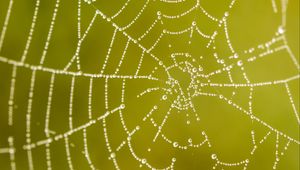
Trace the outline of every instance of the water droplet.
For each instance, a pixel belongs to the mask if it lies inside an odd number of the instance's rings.
[[[278,29],[278,33],[280,34],[283,34],[285,31],[281,25]]]
[[[167,95],[163,95],[162,99],[165,100],[167,99]]]
[[[8,103],[10,104],[8,105],[13,105],[13,101],[11,100],[10,99]]]
[[[238,58],[239,57],[238,54],[235,53],[234,56],[234,58]]]
[[[121,104],[120,107],[122,109],[126,108],[125,107],[125,104]]]
[[[111,153],[110,156],[111,158],[115,158],[116,156],[116,154],[115,153]]]
[[[212,159],[216,159],[217,158],[216,154],[212,154],[211,157]]]
[[[243,64],[243,63],[240,59],[237,63],[238,66],[242,66]]]

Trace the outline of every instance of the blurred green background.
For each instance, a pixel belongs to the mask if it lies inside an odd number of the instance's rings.
[[[184,110],[172,109],[169,117],[160,133],[173,142],[169,143],[160,135],[154,143],[153,139],[158,130],[149,119],[142,121],[155,104],[159,107],[151,116],[157,124],[161,124],[177,94],[168,94],[167,100],[163,100],[164,90],[154,91],[138,98],[137,95],[149,88],[171,88],[167,83],[167,74],[161,65],[151,57],[152,53],[167,66],[174,64],[171,53],[189,53],[191,58],[178,58],[204,70],[199,73],[205,75],[224,67],[221,61],[215,60],[214,53],[228,65],[234,65],[230,71],[233,84],[243,84],[247,83],[243,76],[243,71],[247,74],[250,83],[271,82],[299,75],[299,69],[295,65],[287,48],[262,57],[258,55],[269,50],[261,49],[259,45],[264,45],[276,37],[285,36],[287,44],[299,64],[299,0],[288,0],[286,13],[282,7],[286,0],[274,0],[277,9],[274,13],[271,0],[236,1],[232,8],[229,8],[231,0],[201,0],[200,6],[188,14],[176,19],[170,19],[163,17],[138,44],[130,41],[118,75],[135,75],[143,51],[137,44],[149,50],[164,30],[180,31],[191,27],[195,21],[199,30],[208,35],[218,32],[211,46],[206,48],[210,40],[194,32],[190,38],[190,31],[179,35],[164,35],[150,53],[145,53],[139,75],[157,77],[159,81],[140,79],[126,79],[123,116],[126,126],[131,133],[138,125],[140,129],[131,137],[131,146],[137,156],[156,168],[167,168],[172,162],[172,158],[176,158],[173,169],[212,169],[216,163],[211,154],[216,154],[219,161],[225,163],[236,163],[249,160],[247,169],[256,170],[272,169],[276,158],[276,133],[269,128],[254,120],[228,102],[215,97],[200,95],[191,98],[200,120],[199,122],[191,108]],[[21,66],[17,68],[13,110],[13,126],[8,126],[8,104],[11,87],[13,64],[6,63],[3,58],[20,61],[25,47],[34,14],[36,1],[32,0],[20,1],[14,0],[1,54],[0,64],[0,148],[9,148],[8,139],[11,135],[14,139],[16,169],[29,169],[28,156],[24,146],[26,142],[26,115],[28,111],[28,100],[32,70]],[[134,23],[124,31],[117,31],[108,62],[103,74],[112,75],[119,63],[128,39],[127,35],[137,40],[152,24],[157,18],[158,10],[163,15],[175,16],[188,11],[195,6],[197,0],[188,0],[177,3],[169,3],[158,0],[131,0],[120,14],[110,22],[98,15],[82,44],[78,55],[82,73],[98,74],[103,66],[114,31],[113,22],[120,27],[126,26],[136,17],[147,1],[147,6]],[[250,87],[221,87],[199,86],[203,83],[231,84],[228,72],[224,71],[208,78],[198,76],[199,92],[220,94],[247,111],[252,100],[252,113],[259,119],[265,122],[273,128],[294,139],[278,162],[277,169],[288,170],[299,170],[299,143],[299,126],[288,94],[284,83],[254,87],[251,100],[249,100]],[[76,52],[78,40],[78,1],[60,1],[51,39],[43,67],[63,70]],[[52,137],[69,131],[70,96],[72,75],[57,74],[55,78],[49,125]],[[51,73],[37,70],[32,105],[30,127],[32,144],[47,138],[44,131]],[[150,169],[135,159],[127,143],[119,151],[115,151],[128,136],[123,127],[119,111],[105,118],[109,143],[120,169]],[[40,4],[35,27],[25,63],[38,66],[43,52],[56,2],[56,0],[40,1]],[[102,115],[108,110],[112,110],[122,104],[122,79],[108,79],[108,109],[105,108],[105,78],[94,78],[91,108],[93,120]],[[86,128],[86,140],[91,162],[96,169],[116,169],[105,140],[102,120]],[[88,122],[90,77],[75,76],[72,116],[74,129]],[[91,4],[81,1],[81,32],[83,33],[89,25],[97,9],[107,16],[112,16],[123,7],[127,0],[108,1],[97,0]],[[69,136],[71,162],[74,169],[90,169],[89,163],[85,156],[84,134],[81,130]],[[65,142],[62,138],[49,144],[52,169],[69,169]],[[33,169],[47,169],[46,146],[42,145],[32,149]],[[238,55],[239,59],[230,58],[233,54],[228,45],[225,33],[224,26],[206,16],[203,10],[218,19],[222,19],[227,11],[227,30],[233,48]],[[298,115],[299,115],[299,77],[287,83]],[[170,71],[171,76],[178,80],[181,85],[188,84],[191,78],[187,73],[176,69]],[[0,25],[2,30],[10,0],[0,0]],[[0,153],[0,169],[10,169],[11,163],[9,153]],[[268,138],[251,154],[253,147],[251,132],[254,130],[257,144],[270,131]],[[280,134],[278,141],[278,153],[283,151],[288,139]],[[189,138],[194,145],[204,141],[203,130],[208,137],[211,148],[206,141],[201,147],[189,147]],[[217,169],[243,169],[245,165],[229,166],[218,164]],[[269,46],[270,51],[287,45],[281,40]],[[75,60],[68,71],[78,72]],[[238,60],[243,60],[244,71],[236,64]],[[250,57],[258,57],[254,62],[247,62]],[[284,35],[277,35],[281,27]],[[173,145],[188,146],[182,149]],[[281,25],[286,16],[286,26]]]

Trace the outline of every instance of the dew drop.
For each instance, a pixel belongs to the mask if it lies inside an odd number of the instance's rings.
[[[162,99],[165,100],[167,99],[167,95],[163,95]]]
[[[111,158],[115,158],[116,156],[116,154],[115,153],[111,153],[110,156]]]
[[[278,29],[278,33],[280,34],[283,34],[285,31],[281,25]]]
[[[241,60],[240,59],[237,63],[238,66],[242,66],[243,64]]]
[[[126,108],[125,107],[125,104],[121,104],[120,107],[122,109]]]

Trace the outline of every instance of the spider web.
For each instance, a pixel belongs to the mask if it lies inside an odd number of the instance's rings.
[[[138,3],[133,0],[128,0],[120,5],[116,12],[102,10],[100,1],[88,0],[73,2],[76,6],[77,12],[70,14],[76,21],[76,48],[67,49],[72,54],[65,63],[50,52],[60,41],[54,38],[56,26],[68,25],[57,21],[62,9],[62,1],[56,0],[46,31],[39,34],[47,35],[39,49],[34,46],[39,19],[43,13],[43,2],[36,0],[30,25],[21,57],[15,59],[5,56],[5,40],[9,42],[8,30],[16,1],[9,0],[5,14],[0,40],[0,54],[1,69],[4,73],[3,85],[8,90],[2,90],[1,105],[1,138],[0,159],[4,169],[60,169],[64,162],[68,169],[135,169],[139,168],[154,169],[174,169],[184,156],[180,156],[175,152],[193,153],[197,150],[204,155],[191,156],[193,160],[209,161],[208,165],[196,165],[195,169],[224,169],[233,168],[244,169],[260,167],[254,158],[257,153],[267,143],[272,146],[270,168],[277,169],[289,148],[293,146],[298,148],[300,143],[297,135],[300,122],[297,90],[290,88],[299,85],[299,62],[289,46],[286,34],[287,0],[272,0],[269,4],[274,14],[280,17],[280,21],[270,39],[246,49],[236,49],[229,28],[230,18],[235,15],[235,9],[239,1],[233,0],[227,3],[224,11],[218,16],[211,15],[199,0],[192,1],[178,0],[148,0]],[[217,146],[213,132],[221,130],[221,126],[223,117],[214,115],[213,111],[225,115],[233,110],[237,113],[237,117],[225,120],[234,125],[236,121],[245,121],[246,136],[245,140],[249,149],[246,154],[233,153],[240,159],[229,160],[216,150],[223,146]],[[256,112],[256,104],[263,101],[254,97],[256,92],[265,87],[280,88],[286,97],[279,102],[288,102],[288,109],[284,107],[285,115],[296,130],[292,131],[286,130],[263,115]],[[281,79],[270,79],[266,81],[251,80],[263,73],[247,70],[247,66],[278,54],[288,56],[284,59],[291,63],[289,75]],[[84,55],[84,49],[89,52],[97,49],[102,41],[97,32],[91,33],[103,27],[108,28],[106,37],[110,42],[99,51],[105,51],[106,55],[94,58],[100,63],[84,60],[89,54]],[[190,7],[174,12],[158,10],[154,7],[157,2],[167,9],[187,3]],[[213,101],[211,113],[207,114],[200,102]],[[40,50],[39,58],[30,62],[29,57],[34,55],[31,49]],[[154,15],[149,25],[143,17],[150,10]],[[132,19],[126,19],[125,15],[131,15],[127,9],[136,5]],[[46,65],[52,61],[62,65],[58,68]],[[198,13],[209,22],[196,21]],[[214,122],[208,122],[208,117],[220,117]],[[89,65],[97,65],[95,71],[89,71]],[[194,18],[187,25],[184,17]],[[224,110],[215,110],[216,105],[222,105]],[[180,23],[188,27],[178,30],[170,28],[180,28]],[[232,138],[229,131],[224,141]],[[215,25],[205,30],[205,24]],[[197,132],[185,131],[185,126]],[[178,167],[190,167],[186,163]],[[183,129],[181,133],[177,126]],[[154,159],[157,155],[159,162]]]

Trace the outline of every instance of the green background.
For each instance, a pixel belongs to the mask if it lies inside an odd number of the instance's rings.
[[[257,142],[270,130],[259,122],[251,120],[249,116],[217,97],[199,96],[192,99],[200,119],[198,122],[191,110],[179,111],[173,110],[161,133],[173,141],[177,141],[181,145],[188,145],[188,139],[192,137],[194,145],[203,141],[201,132],[205,131],[212,147],[205,144],[199,148],[177,149],[159,137],[156,142],[152,142],[157,130],[149,120],[143,122],[143,118],[155,104],[160,108],[153,114],[153,119],[160,124],[176,95],[170,95],[166,101],[161,100],[164,91],[156,91],[139,98],[135,97],[147,88],[160,87],[168,87],[166,74],[156,61],[151,58],[149,54],[145,54],[139,75],[149,75],[154,68],[159,67],[152,75],[163,81],[156,81],[136,79],[126,80],[124,120],[130,132],[138,125],[141,129],[132,136],[132,146],[138,156],[157,168],[169,166],[173,157],[176,157],[175,169],[212,169],[215,162],[210,155],[217,154],[219,161],[233,163],[249,159],[248,169],[259,170],[272,169],[275,159],[276,133],[272,132],[264,143],[260,145],[254,155],[250,154],[252,148],[251,129],[256,132]],[[229,65],[238,61],[228,59],[232,54],[226,41],[223,27],[218,28],[218,24],[205,16],[202,10],[198,9],[181,18],[177,19],[162,19],[165,24],[156,26],[139,44],[149,49],[164,29],[175,31],[186,29],[195,21],[200,30],[210,36],[217,28],[220,33],[216,36],[215,43],[216,49],[206,48],[208,40],[195,33],[189,38],[190,32],[180,35],[165,35],[151,52],[168,66],[172,64],[171,54],[179,52],[189,53],[203,69],[203,73],[207,74],[222,67],[213,56],[214,52]],[[258,50],[251,54],[244,54],[245,50],[253,48],[272,40],[282,22],[281,1],[275,0],[279,12],[274,13],[271,0],[237,0],[233,8],[229,9],[230,0],[205,0],[200,2],[201,6],[213,16],[221,19],[228,10],[227,28],[232,45],[241,60],[246,60],[250,57],[259,55],[265,50]],[[22,67],[17,67],[14,107],[14,126],[8,126],[8,103],[13,65],[0,61],[0,148],[8,148],[8,136],[14,136],[16,163],[17,169],[28,169],[27,152],[22,148],[26,143],[26,115],[32,70]],[[252,103],[254,115],[274,128],[299,141],[299,127],[284,84],[254,87]],[[43,67],[62,70],[74,55],[78,41],[77,34],[77,1],[61,1],[47,55]],[[27,39],[35,6],[35,0],[14,1],[10,20],[0,56],[16,61],[20,61]],[[81,47],[79,58],[82,72],[87,73],[100,73],[114,30],[112,23],[97,17]],[[251,83],[268,82],[285,79],[299,74],[299,70],[295,67],[286,49],[251,62],[244,62],[244,68]],[[69,111],[70,89],[72,76],[58,74],[55,80],[49,128],[57,134],[62,134],[69,130]],[[49,86],[51,73],[37,70],[31,116],[31,141],[34,142],[46,139],[44,131]],[[175,4],[151,0],[139,19],[129,28],[124,31],[135,40],[146,31],[157,17],[157,11],[167,15],[177,15],[189,10],[197,3],[193,0]],[[25,63],[38,66],[44,48],[55,4],[54,0],[41,2],[35,29]],[[87,139],[90,158],[97,169],[115,169],[106,146],[102,120],[95,124],[87,128]],[[75,79],[73,111],[73,126],[77,127],[88,122],[88,104],[89,78],[78,75]],[[289,47],[299,62],[299,0],[290,0],[287,7],[285,34]],[[82,32],[87,28],[97,8],[109,17],[113,15],[125,4],[125,0],[111,1],[98,0],[91,5],[82,1],[81,16],[81,24]],[[249,87],[239,88],[203,87],[201,92],[219,93],[248,111]],[[74,169],[90,169],[84,154],[83,134],[80,130],[69,137],[71,157]],[[114,151],[127,136],[122,126],[119,113],[117,112],[106,119],[107,131],[111,147]],[[134,75],[142,52],[138,45],[130,41],[119,75]],[[93,85],[93,96],[92,109],[93,119],[105,113],[104,89],[105,79],[95,77]],[[124,50],[127,39],[121,32],[117,32],[111,55],[104,74],[113,74]],[[284,170],[299,170],[299,145],[292,141],[284,156],[281,156],[277,168]],[[68,169],[64,139],[50,143],[52,169]],[[121,14],[112,21],[121,27],[130,23],[144,5],[145,1],[131,0]],[[108,111],[121,105],[122,79],[108,79]],[[132,156],[126,144],[115,156],[120,169],[149,169],[144,165],[140,167],[140,163]],[[46,160],[45,145],[32,149],[34,169],[46,169]],[[288,83],[296,108],[299,114],[299,78]],[[184,85],[191,80],[189,75],[178,70],[169,72]],[[246,83],[239,68],[234,66],[231,73],[235,84]],[[212,83],[230,83],[227,72],[225,72],[210,78]],[[0,27],[4,22],[9,0],[0,0]],[[10,169],[9,154],[0,154],[0,169]],[[279,136],[279,151],[282,151],[288,139]],[[217,169],[243,169],[243,165],[234,167],[218,166]],[[273,44],[272,49],[284,45],[282,41]],[[68,71],[77,72],[75,61]],[[200,77],[199,82],[207,83],[207,79]]]

